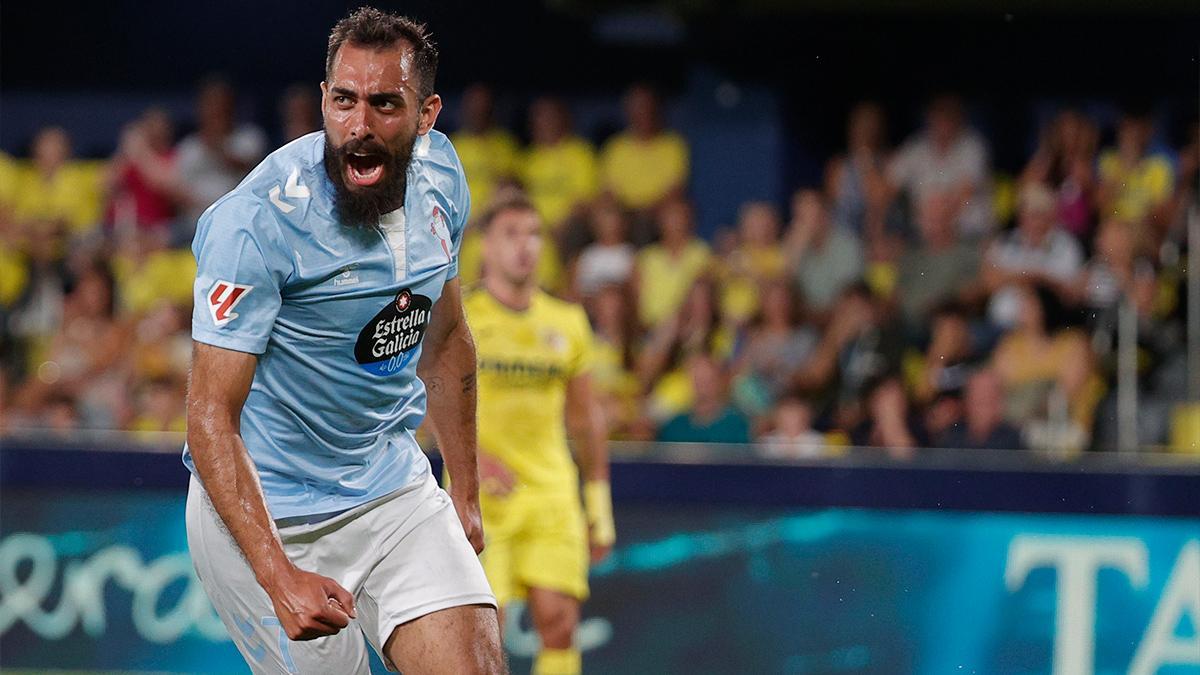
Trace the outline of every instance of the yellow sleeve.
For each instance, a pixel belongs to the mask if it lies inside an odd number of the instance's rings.
[[[669,135],[670,149],[670,161],[667,170],[673,178],[673,183],[679,185],[686,183],[690,172],[690,163],[689,150],[686,141],[677,132]]]
[[[1174,186],[1173,170],[1170,162],[1161,156],[1157,156],[1147,159],[1146,178],[1145,184],[1150,196],[1150,201],[1156,204],[1166,200],[1170,195]]]
[[[500,173],[506,177],[517,177],[520,163],[520,149],[516,140],[512,135],[506,132],[500,132],[496,138],[495,149],[497,153],[496,163]]]
[[[621,178],[618,164],[619,160],[618,156],[621,136],[617,135],[607,140],[600,151],[599,160],[600,179],[605,187],[612,188],[619,184]]]
[[[596,359],[596,350],[593,332],[585,311],[579,306],[572,306],[572,320],[574,324],[572,332],[572,351],[568,367],[569,374],[573,377],[584,374],[589,373],[592,369]]]
[[[579,199],[589,199],[599,191],[599,179],[596,153],[589,143],[579,139],[573,153],[574,157],[572,163],[576,165],[573,174],[576,183],[574,193]]]

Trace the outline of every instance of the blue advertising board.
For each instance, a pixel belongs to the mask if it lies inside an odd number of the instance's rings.
[[[645,476],[667,477],[669,468],[627,464],[614,467],[614,481],[626,480],[616,503],[620,541],[612,556],[592,571],[593,593],[578,634],[588,673],[609,673],[1200,673],[1200,515],[1046,513],[880,508],[760,503],[716,490],[705,499],[653,499],[637,487]],[[216,673],[246,671],[192,573],[183,527],[184,492],[179,486],[91,489],[5,484],[0,511],[0,668],[20,670],[66,669]],[[519,608],[510,613],[505,638],[515,672],[527,672],[538,641]],[[804,467],[773,467],[770,475],[789,474],[802,485]],[[717,485],[728,467],[687,467],[683,472],[707,471]]]

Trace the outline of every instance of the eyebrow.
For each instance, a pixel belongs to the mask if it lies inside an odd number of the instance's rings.
[[[371,94],[365,97],[370,105],[376,105],[386,102],[396,102],[403,103],[404,99],[402,93],[397,90],[392,92],[381,92]],[[335,94],[355,98],[360,98],[359,93],[348,88],[335,86],[330,91]]]

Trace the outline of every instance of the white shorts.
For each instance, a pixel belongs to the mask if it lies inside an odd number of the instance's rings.
[[[198,480],[192,477],[186,508],[187,541],[199,579],[232,638],[254,673],[369,673],[368,655],[363,635],[383,657],[383,647],[396,626],[439,610],[457,606],[497,603],[477,557],[469,543],[448,495],[429,476],[427,480],[317,523],[292,525],[278,528],[287,555],[299,568],[332,578],[354,595],[358,617],[336,635],[309,641],[290,641],[280,626],[270,600],[222,523]]]

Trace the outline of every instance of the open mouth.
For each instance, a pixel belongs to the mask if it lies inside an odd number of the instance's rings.
[[[346,173],[349,181],[352,185],[367,187],[378,183],[383,176],[385,159],[382,155],[365,153],[351,153],[346,156]]]

